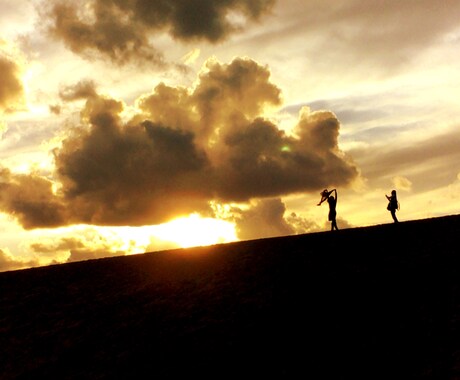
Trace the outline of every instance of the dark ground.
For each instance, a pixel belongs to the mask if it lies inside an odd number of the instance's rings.
[[[460,216],[446,217],[330,232],[249,241],[206,247],[97,260],[17,271],[0,273],[0,379],[102,379],[233,378],[342,379],[460,379],[460,252],[459,248]]]

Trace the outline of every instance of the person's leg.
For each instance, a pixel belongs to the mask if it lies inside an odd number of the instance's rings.
[[[336,219],[333,219],[331,223],[331,231],[335,229],[336,230],[338,230]]]
[[[398,221],[397,217],[396,216],[396,211],[394,210],[392,210],[391,213],[393,219],[396,224]]]

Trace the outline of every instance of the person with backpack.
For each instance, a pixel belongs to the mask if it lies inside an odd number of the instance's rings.
[[[329,205],[329,209],[328,220],[331,221],[331,231],[336,230],[338,230],[336,219],[337,211],[336,213],[336,208],[338,197],[336,189],[331,190],[329,191],[326,189],[320,193],[321,197],[321,198],[320,202],[316,205],[320,206],[326,199]],[[335,197],[331,194],[334,192],[335,193]]]
[[[396,210],[399,210],[400,207],[397,199],[396,190],[392,190],[391,192],[391,196],[389,196],[385,194],[385,196],[389,202],[387,206],[387,210],[389,210],[393,219],[393,220],[396,224],[398,221],[397,217],[396,216]]]

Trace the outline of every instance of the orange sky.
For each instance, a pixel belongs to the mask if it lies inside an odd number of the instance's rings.
[[[177,247],[328,230],[327,205],[316,207],[322,188],[338,188],[338,227],[343,228],[391,222],[384,196],[396,188],[401,206],[398,216],[400,221],[460,213],[459,86],[460,3],[456,0],[372,1],[351,0],[344,3],[328,0],[302,2],[293,0],[173,1],[32,1],[1,2],[0,54],[0,270]]]

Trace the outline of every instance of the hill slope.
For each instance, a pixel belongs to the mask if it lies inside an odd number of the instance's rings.
[[[446,217],[330,232],[257,240],[205,247],[112,258],[10,272],[0,273],[0,345],[0,379],[27,378],[79,379],[106,378],[135,379],[146,373],[159,379],[195,376],[218,379],[268,376],[282,378],[372,379],[423,378],[460,379],[460,289],[458,236],[460,231],[460,216]]]

